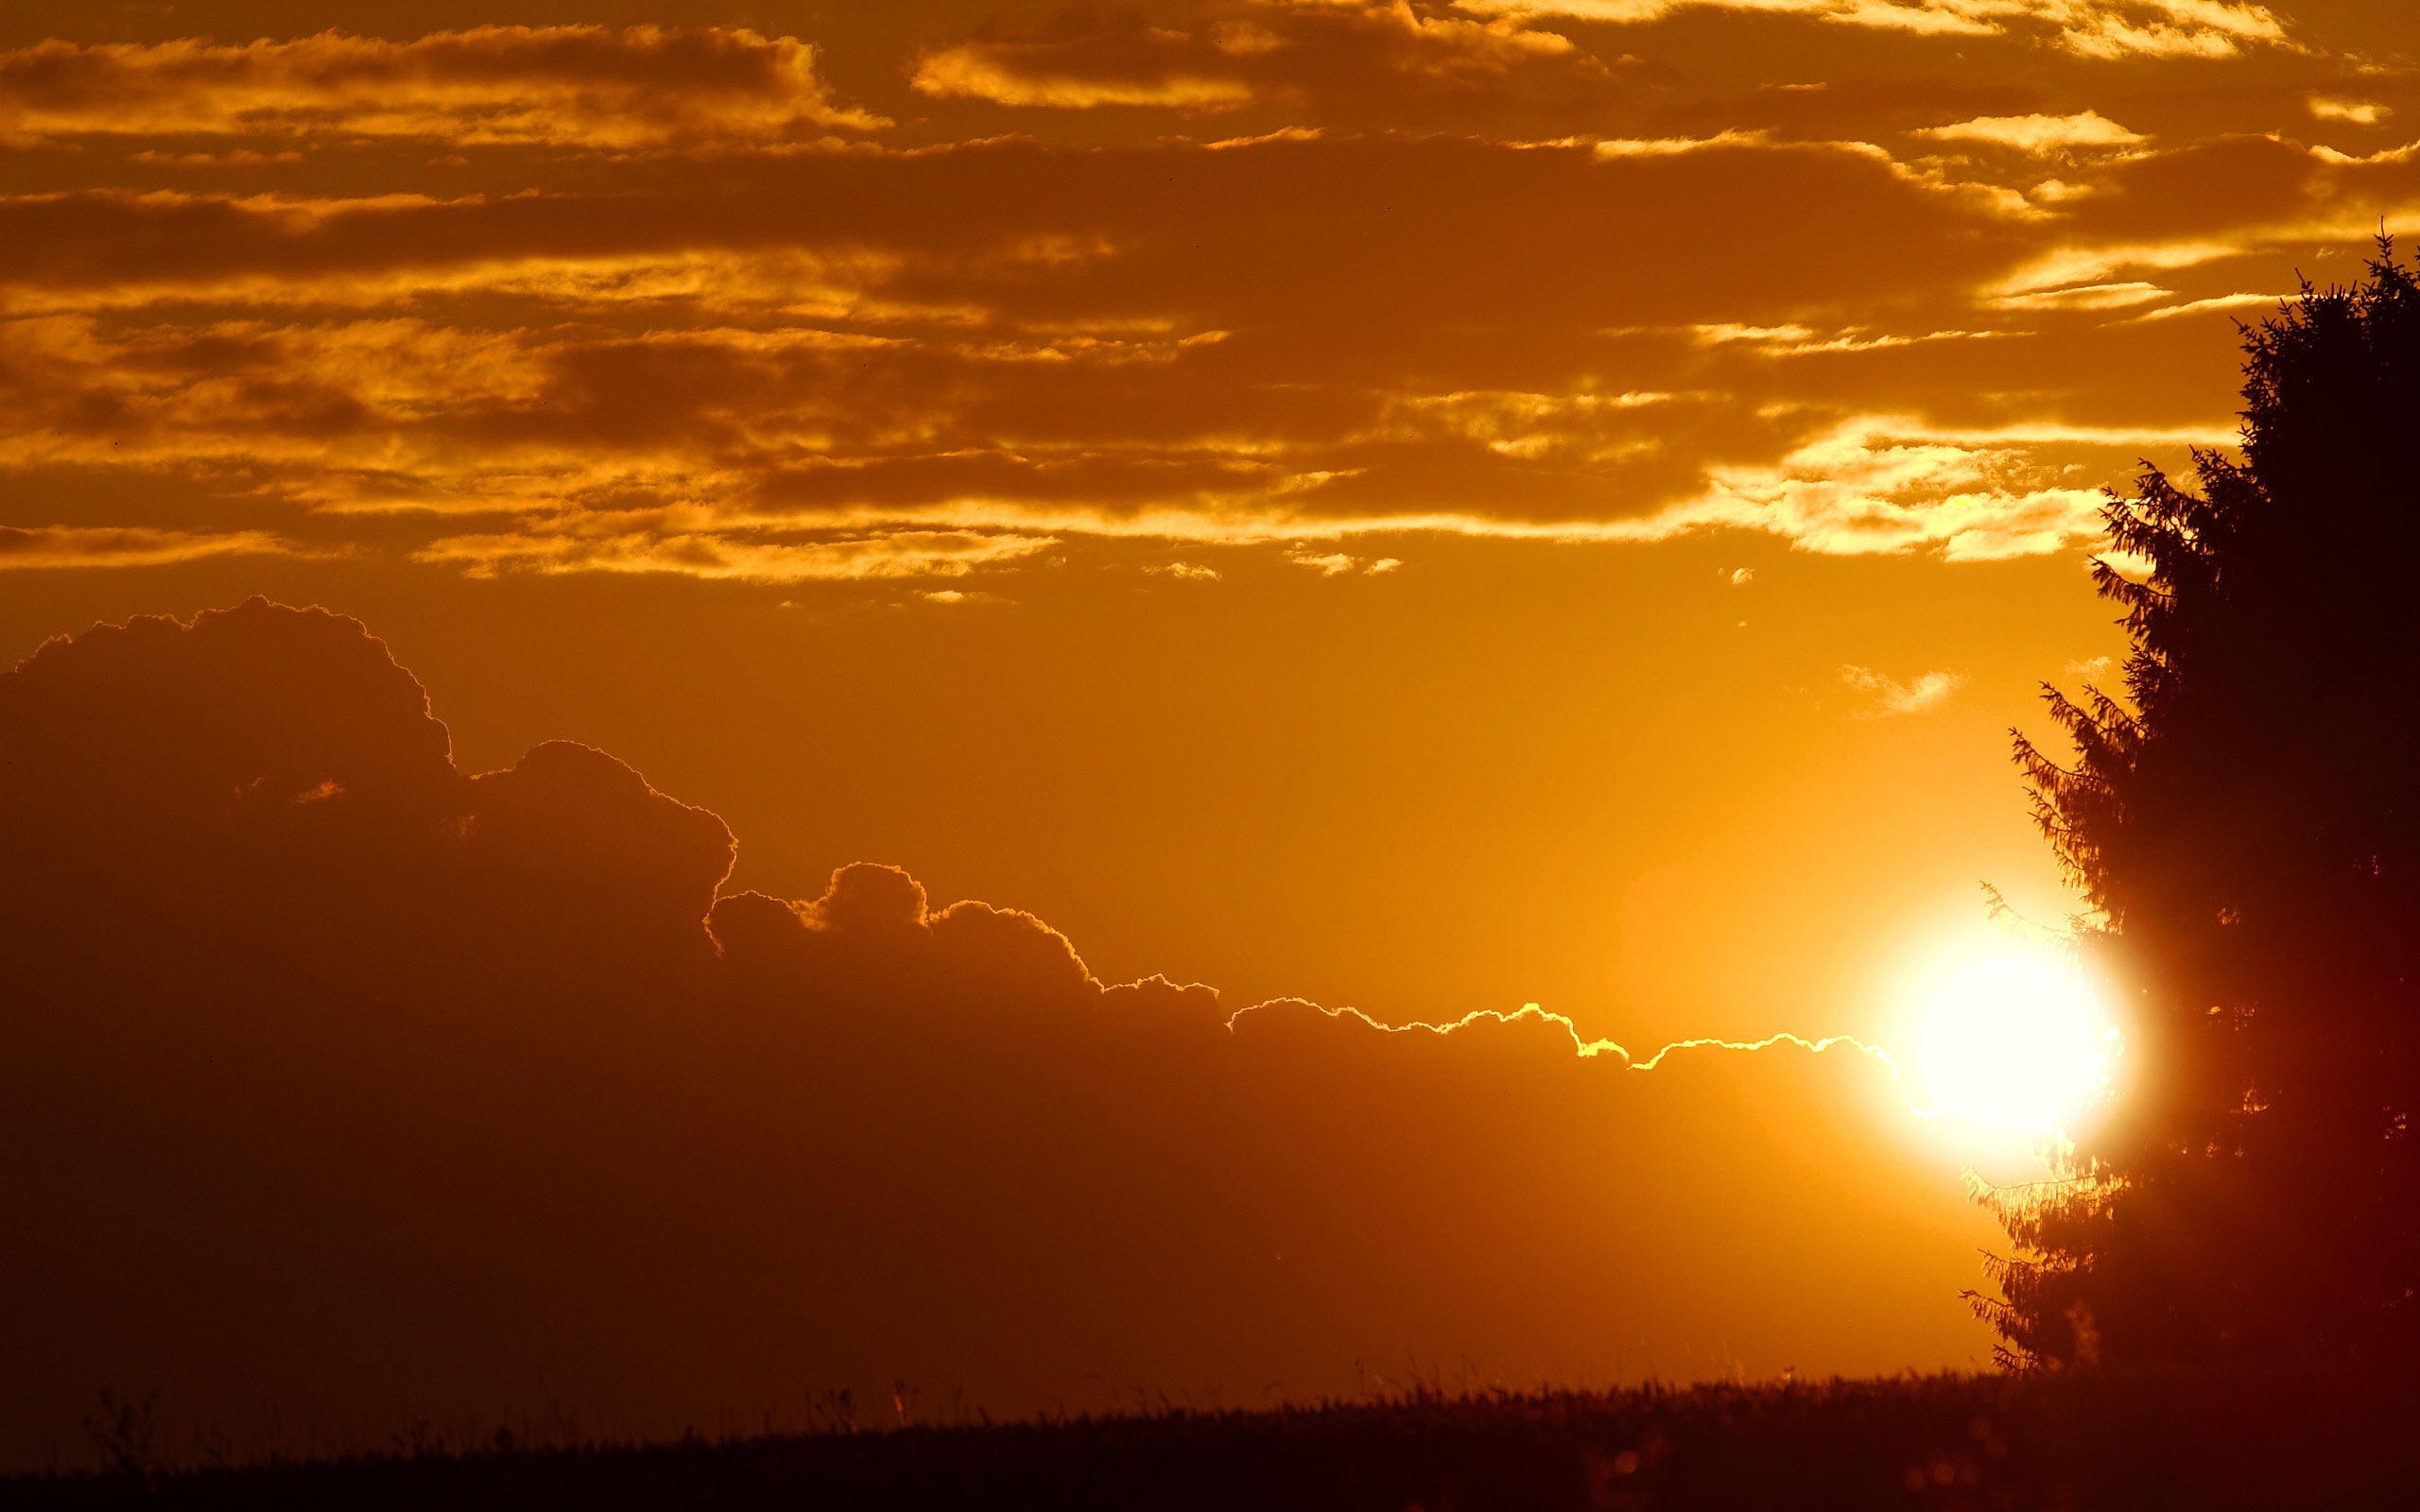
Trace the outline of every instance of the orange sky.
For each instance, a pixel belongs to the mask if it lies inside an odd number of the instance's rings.
[[[1229,1008],[1291,995],[1399,1022],[1537,1003],[1635,1048],[1687,1035],[1893,1034],[1913,964],[1984,932],[1979,880],[2043,919],[2070,907],[2029,821],[2006,744],[2043,679],[2076,682],[2121,644],[2085,580],[2100,488],[2233,435],[2235,327],[2308,278],[2349,278],[2377,229],[2420,226],[2420,11],[2377,0],[2257,6],[2231,0],[1248,0],[1065,7],[429,3],[16,3],[0,25],[0,661],[96,622],[269,597],[359,616],[427,689],[465,773],[562,736],[609,750],[738,835],[731,890],[812,900],[842,863],[898,864],[932,895],[1030,911],[1070,938],[1096,978],[1211,983]],[[1954,1296],[1991,1230],[1958,1191],[1957,1156],[1899,1127],[1868,1066],[1746,1059],[1652,1093],[1545,1036],[1509,1071],[1476,1049],[1420,1076],[1594,1077],[1556,1152],[1435,1275],[1372,1280],[1351,1325],[1240,1334],[1219,1303],[1152,1339],[1070,1301],[1055,1355],[868,1332],[829,1372],[971,1371],[1008,1407],[1079,1397],[1088,1368],[1132,1385],[1350,1382],[1352,1356],[1466,1353],[1484,1370],[1590,1374],[1962,1364],[1988,1345]],[[1825,1275],[1866,1278],[1836,1320],[1739,1256],[1791,1226],[1777,1194],[1809,1168],[1875,1205],[1836,1217]],[[1730,1110],[1696,1185],[1593,1129],[1708,1128]],[[1336,1217],[1339,1275],[1382,1273],[1403,1254]],[[1469,1301],[1507,1266],[1543,1265],[1535,1308]],[[1315,1091],[1242,1099],[1282,1129]],[[1147,1220],[1110,1202],[1090,1218],[1104,1246]],[[1486,1176],[1437,1172],[1439,1201],[1478,1202]]]

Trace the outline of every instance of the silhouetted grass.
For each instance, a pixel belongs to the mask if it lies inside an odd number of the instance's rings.
[[[1596,1393],[1442,1395],[1253,1412],[1175,1412],[1045,1422],[540,1448],[494,1447],[469,1453],[409,1452],[147,1475],[137,1470],[0,1481],[7,1502],[26,1507],[661,1508],[882,1507],[1371,1509],[1375,1512],[1586,1508],[1954,1508],[2365,1507],[2420,1504],[2420,1392],[2410,1383],[2315,1374],[2292,1377],[1944,1376],[1806,1384],[1725,1384]]]

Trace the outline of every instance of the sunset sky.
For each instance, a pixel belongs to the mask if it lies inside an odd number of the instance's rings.
[[[1922,987],[2000,938],[1979,884],[2053,925],[2074,908],[2029,817],[2007,731],[2042,729],[2037,685],[2098,678],[2124,643],[2086,577],[2102,489],[2234,438],[2239,320],[2311,281],[2350,280],[2379,232],[2420,225],[2420,9],[2383,0],[1181,0],[1048,6],[462,0],[15,0],[0,21],[0,666],[95,624],[268,598],[358,617],[424,688],[465,775],[562,738],[607,750],[738,838],[725,892],[815,900],[845,863],[902,867],[941,904],[973,898],[1046,919],[1100,982],[1207,983],[1226,1011],[1283,996],[1401,1024],[1538,1005],[1640,1054],[1678,1038],[1851,1035],[1903,1049]],[[1958,1183],[1975,1149],[1918,1125],[1873,1060],[1781,1049],[1642,1077],[1547,1026],[1514,1051],[1437,1040],[1399,1085],[1322,1039],[1367,1027],[1313,1016],[1231,1126],[1246,1188],[1354,1108],[1437,1133],[1445,1156],[1372,1143],[1389,1213],[1437,1202],[1434,1270],[1385,1279],[1387,1221],[1336,1208],[1335,1289],[1275,1307],[1258,1291],[1032,1305],[1062,1329],[1046,1360],[984,1330],[847,1332],[816,1381],[957,1368],[1009,1410],[1126,1387],[1349,1389],[1356,1358],[1452,1355],[1526,1378],[1965,1365],[1990,1344],[1955,1295],[1995,1232]],[[1106,1254],[1155,1217],[1103,1200],[1076,1221]],[[1550,1167],[1508,1179],[1481,1157],[1550,1132]],[[111,1371],[63,1329],[40,1334],[62,1379]],[[1812,1272],[1746,1257],[1781,1234],[1815,1246]],[[961,1272],[847,1282],[969,1297]],[[852,1315],[917,1318],[904,1293],[866,1294]]]

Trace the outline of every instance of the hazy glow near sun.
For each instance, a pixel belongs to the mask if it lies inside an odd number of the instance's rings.
[[[2002,1132],[2048,1136],[2067,1131],[2109,1093],[2123,1044],[2119,1031],[2095,985],[2072,962],[2014,950],[1973,960],[1943,980],[1923,1006],[1914,1049],[1918,1098],[1942,1116]]]

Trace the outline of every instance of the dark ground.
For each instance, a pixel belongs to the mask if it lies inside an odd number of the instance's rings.
[[[1182,1413],[1051,1422],[659,1443],[406,1453],[149,1474],[139,1471],[0,1480],[0,1502],[29,1508],[1321,1508],[1321,1512],[1595,1508],[2420,1508],[2420,1382],[2242,1374],[2222,1377],[1969,1376],[1801,1384],[1720,1385],[1584,1394],[1442,1396],[1253,1413]]]

